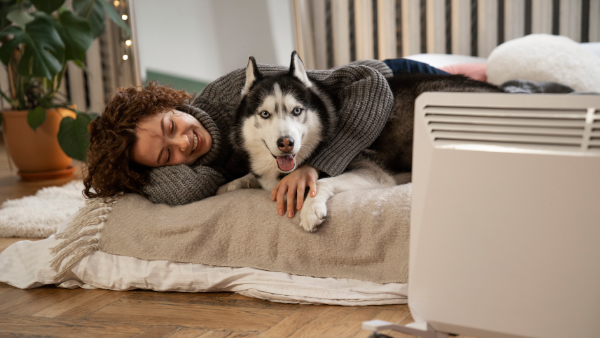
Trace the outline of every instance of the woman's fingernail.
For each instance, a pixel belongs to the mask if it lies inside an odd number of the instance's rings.
[[[281,217],[284,213],[284,210],[282,209],[278,209],[278,212]]]
[[[288,213],[288,217],[291,218],[293,217],[293,211],[289,211]]]

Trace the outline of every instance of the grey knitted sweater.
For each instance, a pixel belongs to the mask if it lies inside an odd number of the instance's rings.
[[[144,192],[152,202],[174,205],[191,203],[214,195],[219,187],[225,183],[248,173],[249,168],[246,156],[231,145],[229,135],[235,113],[241,100],[241,90],[245,83],[245,69],[238,69],[210,83],[194,100],[192,104],[176,108],[182,111],[193,114],[212,136],[212,146],[208,153],[191,165],[179,165],[158,167],[151,170],[149,183],[144,187]],[[392,76],[392,72],[383,62],[375,60],[365,60],[329,70],[307,70],[309,78],[320,81],[339,97],[340,107],[338,114],[337,133],[328,143],[326,147],[319,148],[306,163],[331,176],[336,176],[342,173],[353,158],[375,140],[387,121],[393,102],[393,97],[385,77]],[[286,67],[263,65],[257,66],[263,75],[268,75],[287,70]]]

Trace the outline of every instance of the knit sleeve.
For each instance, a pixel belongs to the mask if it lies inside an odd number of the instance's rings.
[[[151,170],[148,184],[142,189],[151,202],[173,205],[179,205],[191,203],[215,195],[219,187],[225,183],[225,179],[220,173],[209,167],[200,165],[193,167],[183,164],[179,165],[158,167]]]
[[[340,103],[338,114],[338,121],[336,133],[324,148],[319,148],[312,158],[307,163],[331,176],[336,176],[342,173],[350,162],[358,153],[372,144],[379,135],[387,121],[393,104],[393,96],[385,77],[379,72],[371,67],[361,66],[347,66],[336,70],[324,80],[323,84],[330,88],[336,93]]]
[[[387,64],[379,60],[376,60],[369,59],[365,60],[360,60],[354,61],[349,65],[358,65],[367,66],[376,70],[380,73],[385,77],[392,77],[393,73],[391,69],[387,66]]]

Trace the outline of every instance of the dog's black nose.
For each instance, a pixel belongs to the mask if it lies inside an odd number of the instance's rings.
[[[282,136],[284,137],[280,137],[277,141],[278,148],[283,152],[289,152],[293,150],[294,146],[294,140],[292,137],[286,136]]]

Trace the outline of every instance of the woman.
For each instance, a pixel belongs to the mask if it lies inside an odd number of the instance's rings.
[[[245,81],[245,69],[239,69],[212,82],[190,103],[191,97],[185,92],[150,84],[140,90],[134,88],[120,89],[106,106],[102,115],[90,124],[91,135],[88,160],[88,173],[84,180],[86,197],[108,197],[122,192],[143,194],[153,202],[173,205],[190,203],[214,195],[218,187],[249,172],[246,157],[232,145],[228,137],[232,118],[240,99],[240,93]],[[310,162],[285,177],[272,192],[279,214],[284,215],[284,198],[287,194],[287,209],[289,218],[294,216],[294,200],[299,211],[302,207],[306,186],[310,187],[310,195],[316,196],[316,181],[320,172],[332,176],[340,175],[352,159],[375,140],[387,120],[393,101],[385,76],[390,76],[400,68],[420,63],[392,60],[380,61],[361,61],[331,70],[308,72],[310,77],[320,80],[337,92],[340,105],[338,120],[340,134],[327,147],[317,150]],[[281,67],[258,65],[262,74],[270,74],[287,69]]]

